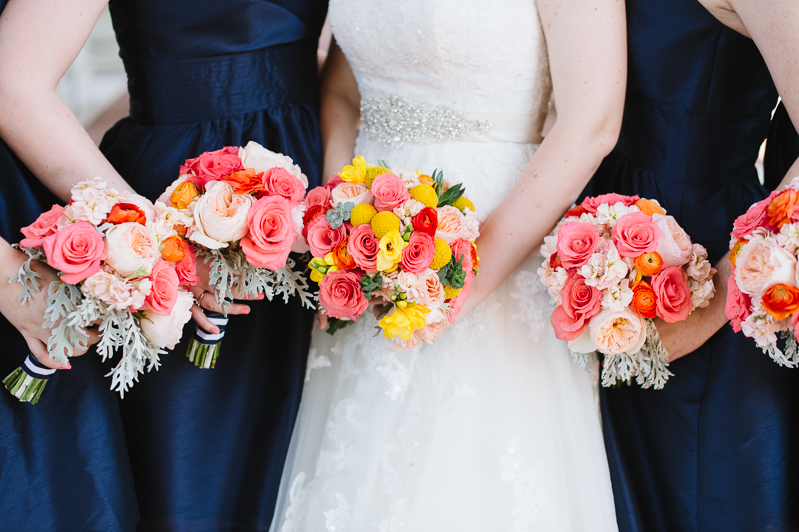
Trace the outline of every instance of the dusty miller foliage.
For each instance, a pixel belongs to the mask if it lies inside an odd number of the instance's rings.
[[[34,292],[40,291],[42,285],[36,279],[44,277],[31,269],[31,260],[44,260],[44,252],[38,249],[28,248],[19,248],[28,255],[28,259],[20,266],[17,276],[13,276],[9,277],[9,284],[17,282],[21,284],[22,292],[18,299],[23,304],[30,300]],[[16,243],[13,247],[19,247]]]
[[[210,250],[202,249],[197,253],[206,263],[210,262],[209,284],[214,287],[215,300],[224,311],[231,303],[234,297],[234,289],[244,295],[254,297],[262,294],[270,301],[277,296],[287,303],[292,295],[297,295],[305,308],[314,308],[312,292],[308,290],[308,282],[303,274],[294,270],[295,262],[289,258],[283,268],[273,271],[251,265],[242,251],[238,250],[232,251]]]
[[[785,342],[784,351],[780,350],[776,343],[772,343],[762,348],[763,352],[769,355],[778,365],[793,368],[799,366],[799,354],[797,348],[797,341],[795,335],[789,331],[781,331],[781,337]]]

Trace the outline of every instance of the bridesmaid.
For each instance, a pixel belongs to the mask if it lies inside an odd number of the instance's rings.
[[[114,167],[140,193],[154,199],[176,178],[179,165],[204,151],[255,141],[292,157],[308,176],[311,186],[318,184],[322,150],[317,121],[316,46],[326,13],[324,0],[237,0],[197,2],[170,0],[111,0],[110,9],[129,80],[131,116],[111,128],[100,147]],[[220,358],[214,370],[201,370],[189,363],[184,351],[194,325],[186,327],[183,342],[162,359],[163,368],[141,380],[120,404],[141,515],[141,530],[267,530],[269,524],[304,379],[312,315],[294,299],[290,304],[261,302],[234,306],[234,313],[246,314],[231,317]],[[104,0],[10,0],[16,11],[2,22],[29,28],[9,45],[24,59],[49,58],[37,64],[49,79],[58,79],[77,53],[67,53],[60,40],[83,42],[104,5]],[[102,154],[84,143],[47,160],[62,167]],[[70,138],[61,120],[55,114],[45,117],[53,137]],[[33,115],[40,104],[35,86],[23,102]],[[42,146],[32,134],[19,145]],[[213,299],[194,293],[213,311]],[[210,324],[196,308],[195,318],[210,328]],[[46,45],[34,42],[47,34]]]
[[[786,51],[799,49],[799,14],[795,5],[773,0],[705,0],[708,10],[696,0],[627,0],[629,65],[628,90],[621,136],[613,153],[604,161],[585,193],[593,195],[612,191],[658,199],[696,241],[704,245],[718,268],[716,297],[710,306],[696,312],[683,324],[658,323],[658,329],[672,360],[673,376],[663,390],[643,390],[635,386],[601,390],[601,410],[619,525],[621,531],[724,531],[795,530],[799,525],[799,424],[799,370],[779,367],[749,339],[734,333],[724,317],[729,236],[735,218],[769,193],[759,182],[754,166],[759,148],[768,131],[778,87],[795,122],[799,117],[799,75]],[[737,17],[729,4],[744,8]],[[788,176],[799,174],[796,164]]]

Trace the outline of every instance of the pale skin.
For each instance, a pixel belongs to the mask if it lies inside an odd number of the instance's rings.
[[[547,44],[554,92],[558,109],[556,122],[511,191],[483,226],[477,243],[481,259],[480,272],[472,284],[472,291],[459,316],[460,320],[485,299],[533,252],[573,203],[617,141],[621,125],[626,81],[626,22],[624,1],[618,0],[538,0],[538,9]],[[339,47],[333,42],[323,77],[321,92],[321,126],[325,153],[324,176],[333,176],[351,161],[358,129],[360,97],[354,75]]]
[[[799,34],[799,4],[780,0],[701,0],[702,4],[721,22],[742,34],[753,39],[764,58],[781,97],[794,124],[799,124]],[[716,292],[708,307],[694,311],[685,321],[672,324],[657,319],[658,331],[672,361],[696,350],[728,322],[724,312],[727,292],[727,280],[731,272],[728,259],[724,256],[716,266],[718,272],[715,276]],[[791,167],[779,187],[784,188],[794,176],[799,175],[799,159]]]
[[[99,176],[118,191],[133,191],[98,149],[79,121],[55,92],[56,86],[83,47],[108,0],[10,0],[0,16],[0,136],[41,182],[65,203],[69,201],[71,188],[77,182]],[[190,289],[205,310],[222,311],[214,301],[212,288],[208,285],[208,267],[198,260],[198,274],[202,281]],[[218,329],[204,314],[198,305],[193,305],[192,314],[196,322],[208,332],[218,333]],[[235,303],[227,308],[227,314],[247,314],[251,310],[247,305]],[[41,328],[42,320],[34,313],[24,313],[30,319],[39,321],[25,324],[26,330]],[[176,172],[182,161],[174,161]]]

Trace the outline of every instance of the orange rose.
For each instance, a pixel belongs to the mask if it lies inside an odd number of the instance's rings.
[[[169,262],[174,263],[181,261],[186,257],[186,244],[179,236],[170,236],[163,240],[161,247],[161,254],[163,259]]]
[[[337,267],[341,270],[350,270],[356,268],[357,266],[352,256],[348,253],[347,246],[349,238],[347,236],[343,241],[336,245],[333,251],[333,258]]]
[[[634,205],[638,207],[643,213],[649,216],[656,214],[665,215],[665,212],[659,205],[652,201],[647,199],[638,199]]]
[[[737,266],[736,265],[736,260],[742,248],[748,241],[744,239],[739,238],[731,250],[729,254],[729,259],[733,267]]]
[[[185,181],[174,189],[169,198],[172,206],[178,209],[185,209],[195,198],[199,196],[199,191],[194,183],[190,181]]]
[[[640,275],[644,277],[648,277],[656,275],[662,269],[663,263],[662,257],[656,252],[645,253],[637,257],[634,262],[636,268]]]
[[[118,224],[131,222],[145,225],[146,221],[146,216],[143,210],[131,203],[118,203],[114,205],[106,218],[105,222],[113,224]]]
[[[762,307],[777,320],[782,320],[799,310],[799,288],[787,284],[779,283],[769,288],[762,296]]]
[[[247,169],[236,171],[219,179],[225,181],[233,187],[235,193],[244,194],[251,194],[259,198],[265,192],[263,180],[263,173],[256,173],[256,171],[248,167]]]
[[[640,316],[646,318],[656,318],[656,313],[657,295],[650,285],[643,281],[639,281],[632,285],[633,297],[631,304],[632,309]]]
[[[791,189],[787,189],[773,198],[766,209],[767,223],[779,229],[786,223],[790,223],[794,208],[799,199],[799,193]]]

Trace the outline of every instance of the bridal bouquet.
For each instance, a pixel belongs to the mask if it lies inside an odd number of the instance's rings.
[[[453,321],[470,292],[470,284],[479,267],[474,240],[480,235],[473,203],[465,196],[462,184],[447,187],[440,171],[431,176],[403,167],[389,168],[383,161],[377,166],[369,165],[360,156],[323,187],[318,187],[308,192],[302,233],[314,257],[310,263],[311,279],[320,285],[318,299],[330,333],[357,320],[367,309],[370,301],[383,300],[388,309],[378,323],[392,348],[399,350],[412,349],[424,342],[431,343],[440,336],[449,321]]]
[[[735,220],[732,233],[730,259],[733,272],[728,282],[728,291],[725,311],[733,329],[753,339],[759,347],[781,366],[797,367],[799,360],[797,349],[797,324],[799,320],[799,297],[797,261],[799,241],[799,209],[795,208],[799,200],[799,177],[795,177],[786,190],[772,192],[769,197],[755,204]],[[778,348],[778,334],[784,341],[784,349]]]
[[[672,373],[667,369],[667,354],[663,348],[652,320],[657,317],[671,323],[686,319],[693,309],[707,306],[715,291],[712,277],[715,271],[710,264],[704,247],[693,242],[672,216],[668,216],[657,201],[615,194],[587,198],[565,215],[551,236],[546,237],[540,253],[546,258],[537,272],[557,306],[551,318],[556,337],[567,341],[574,360],[584,368],[589,353],[598,352],[604,355],[602,386],[610,386],[635,376],[636,382],[644,388],[661,389]]]
[[[112,377],[111,388],[124,395],[147,365],[148,371],[159,366],[159,355],[171,348],[181,339],[183,325],[189,321],[194,298],[185,288],[197,281],[194,254],[179,236],[172,209],[159,202],[154,205],[143,197],[110,189],[100,177],[77,184],[72,190],[71,202],[67,207],[54,206],[29,226],[21,230],[25,237],[19,245],[30,257],[11,282],[21,282],[22,288],[21,303],[25,304],[33,292],[40,289],[39,276],[30,267],[31,260],[43,261],[59,272],[60,280],[50,283],[44,327],[53,329],[47,347],[52,358],[65,365],[77,346],[85,348],[88,338],[83,329],[98,322],[101,338],[95,349],[105,360],[111,358],[117,348],[122,348],[121,359],[108,375]],[[4,379],[5,387],[21,401],[36,403],[53,371],[45,367],[30,354],[24,364]]]
[[[210,265],[209,283],[214,286],[216,302],[224,309],[234,299],[234,291],[249,296],[263,295],[270,300],[280,294],[286,302],[291,295],[298,294],[305,306],[312,306],[307,280],[293,270],[294,262],[289,256],[289,251],[305,251],[297,238],[302,229],[307,178],[289,157],[271,151],[254,142],[250,142],[244,147],[225,147],[188,160],[181,166],[179,178],[169,186],[159,199],[172,210],[185,228],[185,238],[197,245],[197,256]],[[220,334],[210,335],[198,327],[187,351],[188,358],[200,368],[214,368],[228,319],[224,314],[209,312],[208,317],[220,330]]]

